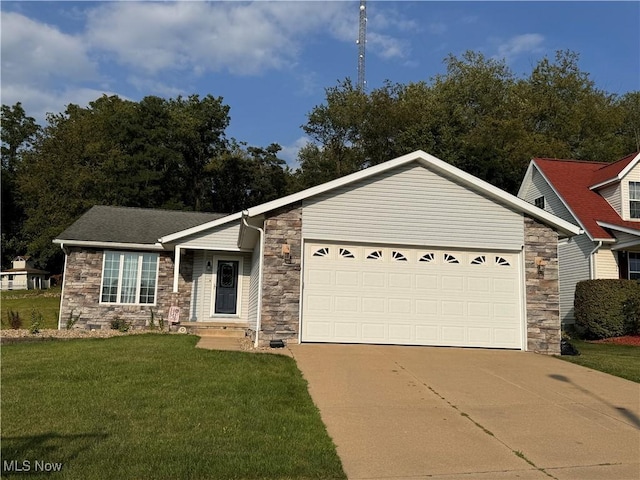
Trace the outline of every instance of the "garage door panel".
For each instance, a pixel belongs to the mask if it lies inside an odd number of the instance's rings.
[[[522,316],[519,255],[426,248],[378,246],[338,245],[329,242],[306,244],[303,284],[302,341],[425,345],[475,346],[507,348],[522,348]],[[312,255],[324,248],[323,255]]]

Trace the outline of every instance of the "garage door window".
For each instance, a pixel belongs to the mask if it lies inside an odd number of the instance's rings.
[[[368,254],[366,258],[368,259],[375,260],[381,260],[383,257],[383,252],[380,250],[375,250]]]
[[[314,252],[313,256],[318,257],[324,257],[328,255],[329,253],[329,248],[325,247],[323,247]]]
[[[495,257],[496,265],[503,266],[510,266],[510,264],[505,258],[498,256]]]
[[[457,258],[452,255],[448,253],[445,253],[443,258],[444,258],[445,263],[455,264],[459,264],[460,263]]]
[[[434,262],[435,260],[435,254],[433,253],[426,253],[420,257],[419,262],[428,262],[426,263]]]
[[[479,256],[473,259],[471,262],[472,265],[484,265],[486,262],[486,258],[483,254],[482,256]]]
[[[405,255],[398,251],[393,251],[392,254],[392,258],[396,261],[407,261],[407,259]]]
[[[340,256],[344,258],[355,258],[355,257],[352,252],[346,249],[342,248],[340,248],[339,253],[340,251]]]

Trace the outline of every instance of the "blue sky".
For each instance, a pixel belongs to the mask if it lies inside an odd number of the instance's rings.
[[[221,96],[230,107],[231,124],[226,135],[259,147],[276,141],[284,148],[280,155],[294,166],[297,150],[307,141],[301,128],[313,106],[323,103],[324,91],[346,77],[357,78],[357,47],[359,3],[355,1],[164,2],[1,2],[1,95],[3,105],[21,101],[28,114],[43,124],[46,112],[61,112],[69,102],[84,105],[106,92],[137,101],[147,95],[170,97],[193,94]],[[444,73],[443,59],[449,54],[459,56],[467,50],[479,51],[488,57],[504,59],[517,75],[525,75],[545,56],[553,58],[556,50],[571,50],[580,54],[580,66],[602,90],[620,94],[640,89],[640,2],[449,2],[374,1],[367,1],[367,31],[366,76],[369,90],[380,86],[384,80],[403,83],[430,80],[435,74]]]

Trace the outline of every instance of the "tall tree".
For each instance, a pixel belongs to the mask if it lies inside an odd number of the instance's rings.
[[[25,111],[20,102],[10,107],[2,104],[0,116],[0,133],[1,147],[0,151],[1,173],[1,193],[2,215],[1,221],[2,265],[7,265],[16,255],[26,253],[26,243],[21,234],[21,227],[25,217],[24,211],[20,204],[19,192],[17,186],[17,171],[22,160],[22,155],[30,148],[38,133],[40,128],[33,117],[27,116]]]

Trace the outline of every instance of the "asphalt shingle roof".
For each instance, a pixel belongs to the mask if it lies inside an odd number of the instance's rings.
[[[155,244],[160,237],[184,230],[227,216],[227,214],[137,208],[105,206],[94,206],[57,237],[58,240],[67,241],[71,240],[147,244]]]
[[[637,222],[624,221],[611,205],[598,193],[589,188],[596,183],[613,178],[628,165],[630,158],[626,157],[621,160],[612,164],[601,162],[595,162],[541,158],[533,159],[536,164],[593,238],[608,239],[616,238],[608,231],[599,225],[598,221],[637,230],[640,226]]]

